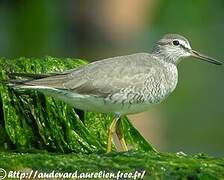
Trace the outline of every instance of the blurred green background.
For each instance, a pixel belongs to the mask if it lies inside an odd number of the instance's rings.
[[[195,49],[221,60],[224,61],[223,43],[224,41],[224,1],[220,0],[201,0],[195,1],[191,0],[187,1],[171,0],[109,0],[105,1],[101,0],[90,1],[86,0],[67,0],[63,1],[55,0],[0,0],[0,55],[10,58],[23,56],[30,57],[41,57],[47,55],[59,57],[72,57],[84,59],[92,61],[119,55],[124,55],[139,52],[149,52],[152,47],[153,43],[167,33],[177,33],[186,36],[191,42],[191,46]],[[161,151],[175,152],[180,151],[191,154],[202,152],[217,156],[224,156],[224,68],[201,62],[188,58],[179,64],[179,82],[175,91],[166,101],[161,104],[156,106],[148,112],[130,116],[132,121],[142,134],[153,143],[155,147]]]

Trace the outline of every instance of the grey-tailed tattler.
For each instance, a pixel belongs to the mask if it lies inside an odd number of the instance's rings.
[[[222,63],[210,57],[204,55],[192,49],[187,39],[181,35],[175,34],[167,34],[155,44],[150,53],[139,53],[123,56],[109,58],[93,62],[79,68],[52,75],[53,76],[44,77],[37,79],[27,80],[20,82],[12,81],[12,85],[16,88],[28,89],[32,89],[57,98],[77,108],[83,110],[107,113],[114,113],[114,118],[109,128],[108,137],[107,152],[111,151],[113,133],[116,133],[121,144],[122,149],[127,151],[128,149],[122,134],[116,131],[117,127],[116,125],[121,116],[131,114],[142,112],[148,110],[152,105],[157,104],[164,100],[170,93],[174,91],[178,81],[178,74],[177,65],[181,59],[189,56],[212,63],[220,66]]]

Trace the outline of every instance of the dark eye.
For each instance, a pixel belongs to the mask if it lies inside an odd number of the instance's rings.
[[[178,46],[180,44],[178,40],[174,40],[173,43],[173,45]]]

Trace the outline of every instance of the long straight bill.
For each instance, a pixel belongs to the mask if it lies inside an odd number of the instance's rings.
[[[192,57],[194,57],[201,60],[206,61],[210,63],[218,65],[222,65],[222,62],[221,62],[217,60],[202,54],[194,50],[191,50],[190,52]]]

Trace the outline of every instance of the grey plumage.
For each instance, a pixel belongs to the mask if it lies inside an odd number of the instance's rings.
[[[113,112],[117,114],[129,114],[147,110],[152,105],[158,103],[165,99],[175,88],[178,80],[177,65],[181,57],[193,56],[193,52],[186,38],[175,34],[168,34],[156,43],[151,54],[147,53],[140,53],[124,56],[115,57],[102,60],[91,63],[78,69],[70,70],[61,74],[58,74],[43,78],[23,82],[16,86],[20,88],[24,88],[35,89],[44,93],[49,94],[65,101],[81,109],[103,112]],[[179,45],[173,45],[174,40],[178,41]],[[197,57],[202,59],[204,57]]]

